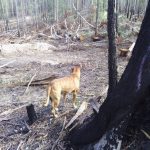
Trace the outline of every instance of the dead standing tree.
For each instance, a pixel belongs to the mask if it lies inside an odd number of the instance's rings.
[[[108,92],[111,93],[117,84],[117,64],[116,49],[115,36],[116,38],[115,26],[116,18],[115,14],[116,15],[114,11],[115,11],[115,0],[108,0],[108,28],[107,26],[108,34],[109,43],[108,54],[108,60],[109,76],[109,88]]]
[[[90,118],[83,123],[85,124],[80,125],[73,130],[70,134],[70,140],[73,145],[88,145],[87,149],[120,149],[122,140],[124,136],[128,126],[136,119],[135,127],[139,126],[140,127],[145,125],[145,121],[140,119],[147,119],[147,123],[150,124],[149,114],[150,112],[150,96],[150,39],[150,0],[149,0],[145,16],[143,21],[141,27],[135,46],[133,50],[132,55],[126,68],[119,82],[111,94],[106,99],[100,108],[99,113],[95,116]],[[146,131],[150,130],[150,126],[147,126]]]

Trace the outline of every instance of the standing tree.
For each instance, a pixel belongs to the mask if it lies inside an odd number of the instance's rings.
[[[115,11],[115,0],[108,0],[108,39],[109,43],[108,54],[108,60],[109,76],[109,88],[108,92],[111,93],[117,84],[117,68],[116,59],[117,61],[116,52],[116,45],[115,40],[116,34],[115,29],[116,25],[115,27],[116,21],[115,23],[116,18],[115,14],[116,15],[114,11]]]
[[[98,24],[99,12],[99,2],[100,4],[99,0],[97,0],[97,4],[96,13],[96,23],[95,32],[95,36],[99,35],[98,34]]]
[[[115,8],[116,20],[116,24],[115,22],[116,28],[116,32],[118,36],[118,0],[116,0],[116,5],[115,3],[116,8],[115,6],[116,10]]]
[[[145,16],[143,21],[141,27],[135,46],[133,50],[132,55],[126,68],[119,82],[113,91],[106,99],[100,108],[99,113],[95,116],[90,118],[83,124],[73,129],[70,135],[71,142],[75,145],[84,145],[89,144],[87,148],[99,150],[97,149],[120,149],[123,137],[127,131],[127,127],[130,127],[131,123],[134,129],[138,129],[142,127],[144,128],[145,132],[150,131],[150,121],[149,117],[150,113],[150,70],[150,40],[150,0],[149,0]]]
[[[20,30],[19,17],[18,5],[18,1],[16,0],[15,1],[16,12],[17,22],[17,27],[18,33],[18,37],[20,37]]]
[[[56,22],[58,23],[58,0],[55,0],[54,3],[55,6],[53,7],[55,8],[54,10],[54,14],[55,18],[54,16]]]

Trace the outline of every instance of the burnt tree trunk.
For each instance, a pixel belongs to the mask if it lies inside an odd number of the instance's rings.
[[[115,35],[116,31],[115,28],[116,28],[115,24],[116,20],[116,15],[114,11],[115,9],[115,0],[108,0],[108,30],[107,28],[108,32],[108,38],[109,42],[108,53],[108,61],[109,77],[109,88],[108,92],[111,93],[117,84],[117,67],[116,60],[117,62],[116,55],[116,44],[115,40],[116,34]]]
[[[116,22],[115,27],[116,25],[116,30],[117,36],[119,34],[118,31],[118,13],[119,9],[118,0],[116,0],[116,7],[115,5],[116,9],[116,14],[115,12],[116,18]]]
[[[150,106],[150,0],[149,0],[145,16],[143,21],[141,27],[135,46],[133,50],[132,55],[126,68],[119,82],[111,94],[106,99],[100,108],[98,114],[94,117],[89,118],[85,123],[77,127],[71,131],[69,137],[73,145],[85,145],[89,144],[86,149],[120,149],[122,140],[124,136],[127,131],[127,128],[132,121],[133,121],[135,117],[138,122],[139,126],[145,125],[145,121],[141,121],[141,115],[143,118],[147,118],[149,125],[150,121],[149,117],[150,113],[150,108],[147,106]],[[148,113],[144,117],[146,108]],[[150,132],[150,124],[147,128]]]
[[[29,120],[29,124],[31,125],[32,124],[37,120],[37,116],[34,108],[34,105],[32,104],[26,107],[26,108]]]

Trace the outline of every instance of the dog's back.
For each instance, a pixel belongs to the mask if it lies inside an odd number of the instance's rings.
[[[79,89],[80,81],[76,76],[72,75],[69,76],[53,80],[50,85],[52,89],[57,90],[61,90],[62,92],[66,92],[70,93],[75,90],[78,90]]]

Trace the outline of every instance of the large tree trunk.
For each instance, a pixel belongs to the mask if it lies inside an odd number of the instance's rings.
[[[95,117],[91,117],[86,123],[79,126],[74,129],[70,134],[70,139],[73,145],[85,145],[90,144],[86,149],[90,148],[91,149],[117,149],[121,146],[121,142],[128,127],[131,122],[133,122],[133,118],[137,119],[140,127],[144,122],[139,120],[145,113],[146,106],[149,113],[150,113],[150,108],[148,106],[150,106],[150,39],[150,0],[149,1],[148,5],[144,19],[142,23],[140,32],[137,40],[130,60],[119,82],[111,94],[106,99],[100,108],[98,113]],[[145,117],[149,119],[148,112]],[[148,126],[148,127],[150,131],[150,126]],[[150,118],[149,121],[150,124]]]

